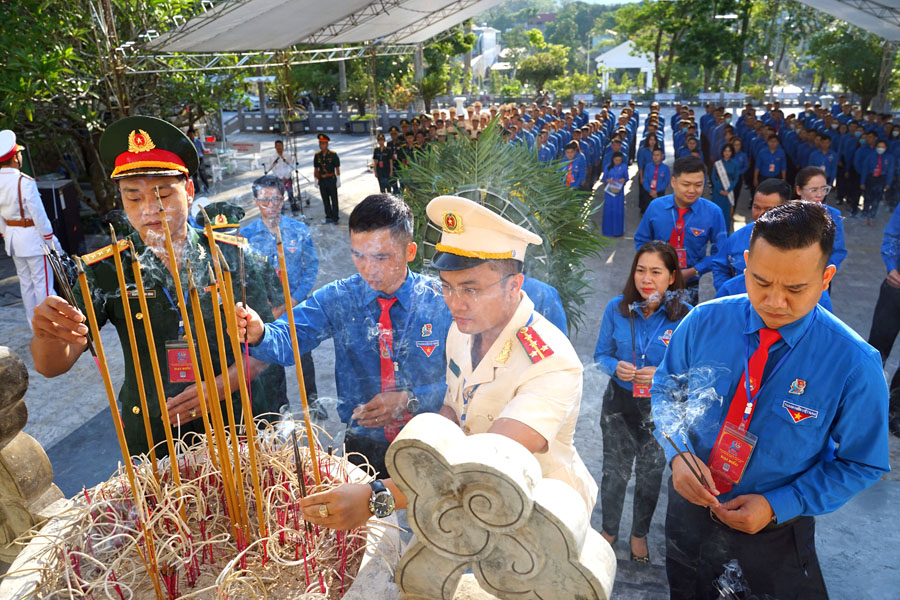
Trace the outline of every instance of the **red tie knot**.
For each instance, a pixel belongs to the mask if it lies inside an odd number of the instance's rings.
[[[776,342],[781,339],[781,335],[778,330],[775,330],[767,328],[763,328],[759,330],[760,340],[760,348],[764,348],[766,351]]]
[[[391,298],[378,297],[377,300],[383,312],[387,311],[397,300],[396,296],[389,297]]]

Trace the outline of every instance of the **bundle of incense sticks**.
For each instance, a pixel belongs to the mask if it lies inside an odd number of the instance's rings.
[[[693,453],[681,450],[674,440],[666,433],[662,432],[664,437],[675,450],[678,455],[684,462],[691,472],[701,485],[708,489],[712,489],[712,487],[703,475],[702,470],[697,459]],[[690,462],[687,457],[690,457]]]
[[[53,273],[56,281],[58,281],[61,290],[67,303],[74,307],[77,307],[74,294],[61,256],[54,249],[41,243],[41,248],[45,255]],[[89,350],[94,358],[98,357],[92,341],[90,332],[86,337]]]

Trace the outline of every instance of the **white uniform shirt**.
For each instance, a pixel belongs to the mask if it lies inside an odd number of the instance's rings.
[[[6,253],[10,256],[26,257],[33,256],[42,256],[41,244],[51,245],[53,232],[51,223],[47,216],[35,181],[30,177],[11,167],[2,167],[0,171],[0,232],[4,236]],[[30,227],[8,226],[7,220],[20,220],[24,218],[34,220],[34,226]],[[19,208],[19,182],[21,176],[22,214]]]
[[[267,157],[264,162],[266,166],[271,174],[282,179],[287,179],[291,178],[292,168],[295,163],[293,156],[286,152],[280,156],[275,152]]]
[[[533,303],[523,291],[520,303],[513,317],[475,368],[471,364],[472,335],[461,333],[455,323],[450,328],[447,339],[447,392],[444,403],[453,408],[466,434],[486,433],[495,419],[506,418],[517,420],[541,434],[548,441],[548,451],[536,455],[544,477],[558,479],[570,485],[582,496],[590,513],[596,501],[599,488],[574,447],[574,435],[582,394],[582,364],[567,336],[533,309]],[[538,355],[533,347],[528,352],[517,334],[524,329],[523,334],[531,336],[537,346]]]

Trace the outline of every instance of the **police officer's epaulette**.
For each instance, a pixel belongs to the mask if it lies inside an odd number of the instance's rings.
[[[110,245],[85,255],[81,257],[82,261],[87,265],[92,265],[113,255],[113,247],[111,243]],[[126,239],[120,239],[117,244],[117,248],[119,253],[128,248],[128,243]]]
[[[553,351],[541,338],[531,326],[524,326],[519,329],[516,335],[526,352],[532,363],[537,363],[544,359],[553,355]]]
[[[30,180],[34,180],[34,178],[27,174],[20,171],[20,176],[23,178]]]
[[[218,243],[222,243],[235,246],[246,247],[250,244],[249,243],[246,237],[222,233],[220,232],[213,232],[214,240]],[[206,235],[205,231],[203,235]]]

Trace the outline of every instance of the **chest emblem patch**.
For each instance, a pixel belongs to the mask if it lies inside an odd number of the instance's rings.
[[[432,325],[431,323],[427,323],[423,325],[421,332],[421,337],[427,337],[431,335],[432,335]]]
[[[429,358],[435,349],[439,344],[439,340],[424,340],[422,341],[417,341],[416,344],[425,354]]]
[[[705,231],[704,229],[692,228],[690,229],[694,236],[697,237],[701,236]]]
[[[789,402],[785,400],[783,403],[783,407],[787,410],[795,423],[798,423],[809,418],[818,418],[818,411]]]
[[[789,391],[790,394],[799,395],[804,394],[806,385],[806,381],[801,379],[795,379],[791,384]]]
[[[673,330],[666,330],[663,335],[659,337],[660,340],[667,346],[668,346],[672,336],[673,332]]]

